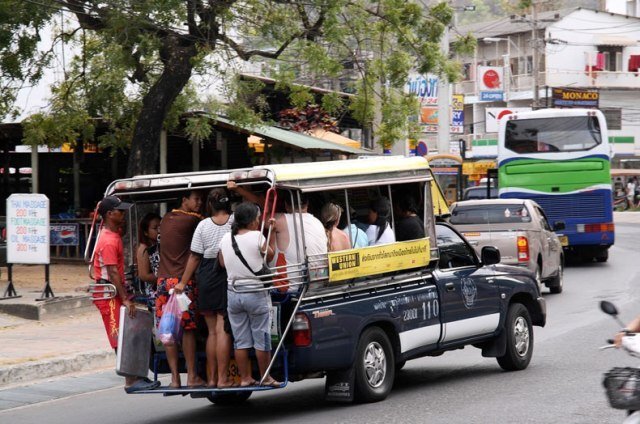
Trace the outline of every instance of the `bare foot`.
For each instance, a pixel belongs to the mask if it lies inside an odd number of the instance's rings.
[[[215,379],[214,381],[208,381],[206,385],[207,388],[215,388],[217,387]]]
[[[176,388],[176,389],[181,387],[181,383],[178,379],[177,383],[176,381],[172,381],[169,385],[170,388]]]
[[[225,380],[221,381],[219,379],[217,386],[220,389],[236,387],[240,386],[239,385],[239,383],[237,383],[234,381],[229,380]]]
[[[205,381],[201,378],[197,376],[196,377],[192,379],[188,378],[187,382],[187,386],[190,387],[200,387],[205,385]]]

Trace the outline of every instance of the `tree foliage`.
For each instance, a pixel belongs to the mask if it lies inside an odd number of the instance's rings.
[[[57,28],[54,39],[72,43],[77,53],[70,61],[64,80],[53,87],[50,111],[30,117],[26,124],[26,140],[30,143],[56,144],[95,139],[95,118],[108,122],[110,130],[97,139],[103,145],[131,148],[129,174],[156,171],[158,156],[157,144],[161,130],[175,128],[184,112],[194,110],[221,113],[242,124],[259,124],[266,112],[267,102],[260,94],[260,83],[248,83],[237,78],[238,71],[257,70],[277,80],[278,87],[288,87],[293,107],[304,108],[318,100],[301,83],[332,88],[351,75],[349,90],[358,94],[345,106],[339,96],[328,94],[320,102],[327,112],[333,112],[347,106],[364,125],[371,125],[380,142],[386,144],[406,140],[412,128],[406,117],[416,113],[416,102],[403,93],[409,72],[436,73],[451,80],[457,78],[458,68],[440,50],[439,41],[453,17],[452,9],[442,2],[427,8],[411,0],[15,0],[5,0],[0,7],[0,21],[10,23],[0,29],[0,63],[3,73],[2,82],[18,81],[40,77],[41,54],[35,48],[33,35],[55,19],[67,18],[64,30]],[[187,120],[186,131],[193,141],[202,141],[210,135],[205,115],[194,114]],[[8,113],[12,109],[1,105],[0,113]],[[468,40],[459,44],[468,47]]]

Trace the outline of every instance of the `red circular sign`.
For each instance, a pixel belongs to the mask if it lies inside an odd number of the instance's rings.
[[[486,87],[490,89],[494,89],[499,88],[501,83],[499,74],[494,70],[490,69],[485,72],[482,78],[483,82]]]
[[[503,117],[507,115],[509,115],[513,113],[511,110],[507,109],[504,110],[500,112],[499,112],[496,118],[498,121]]]

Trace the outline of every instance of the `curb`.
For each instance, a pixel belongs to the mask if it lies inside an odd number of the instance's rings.
[[[0,388],[21,383],[25,383],[35,381],[42,381],[43,379],[76,372],[93,370],[101,368],[115,367],[115,354],[113,350],[109,349],[81,353],[64,357],[59,357],[50,359],[0,367]]]

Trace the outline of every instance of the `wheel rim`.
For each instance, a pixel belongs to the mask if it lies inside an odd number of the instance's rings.
[[[387,369],[387,359],[383,348],[378,342],[372,341],[366,348],[364,352],[364,368],[367,381],[370,386],[374,388],[380,387],[384,383]]]
[[[538,286],[540,293],[542,290],[542,284],[541,271],[539,265],[536,269],[535,275],[536,283]]]
[[[558,282],[557,286],[562,288],[563,284],[563,266],[561,262],[558,269]]]
[[[518,316],[515,321],[514,326],[514,331],[515,349],[518,356],[523,357],[528,353],[530,344],[530,340],[529,327],[524,317]]]

